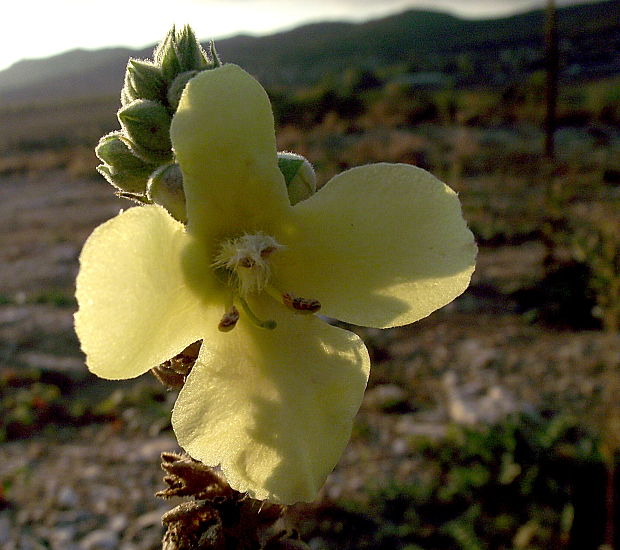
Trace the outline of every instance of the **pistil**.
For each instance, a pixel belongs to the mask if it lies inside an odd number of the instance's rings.
[[[251,321],[253,323],[259,327],[265,329],[272,330],[276,328],[277,324],[274,320],[264,320],[259,319],[249,306],[247,302],[243,297],[239,297],[239,301],[245,313]]]
[[[225,307],[225,312],[218,326],[219,331],[228,332],[235,327],[239,319],[239,310],[235,307],[233,300],[238,303],[251,322],[259,327],[271,330],[277,326],[274,320],[262,320],[251,309],[247,300],[248,296],[259,294],[264,291],[288,309],[300,314],[314,314],[320,310],[322,304],[316,299],[300,297],[288,292],[283,292],[274,285],[271,279],[271,270],[270,259],[271,255],[284,248],[272,237],[261,232],[246,234],[222,242],[212,264],[213,268],[222,275],[222,280],[226,279],[231,291]]]

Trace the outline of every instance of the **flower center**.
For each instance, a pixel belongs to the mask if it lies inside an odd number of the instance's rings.
[[[213,268],[226,270],[231,284],[237,286],[240,295],[245,298],[251,293],[260,292],[264,289],[270,279],[271,271],[269,261],[269,256],[276,251],[285,248],[272,237],[261,232],[254,234],[246,234],[240,237],[224,241],[221,245],[213,263]]]
[[[226,332],[231,330],[235,327],[240,315],[234,301],[238,301],[250,321],[263,328],[273,329],[277,325],[273,320],[262,321],[256,316],[250,307],[247,300],[250,295],[260,293],[264,291],[288,308],[300,313],[315,313],[321,308],[320,303],[316,300],[298,297],[289,292],[282,292],[273,285],[270,261],[271,255],[285,248],[272,237],[261,232],[252,234],[245,234],[239,237],[226,240],[222,242],[212,264],[213,269],[222,274],[231,289],[231,296],[229,301],[226,305],[225,312],[218,326],[219,330]]]

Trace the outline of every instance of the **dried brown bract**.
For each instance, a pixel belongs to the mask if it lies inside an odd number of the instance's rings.
[[[186,379],[194,365],[201,347],[202,341],[200,340],[189,345],[180,353],[175,356],[171,359],[151,369],[151,373],[163,384],[171,389],[180,389],[183,385]]]
[[[157,493],[160,498],[191,497],[195,500],[183,502],[161,517],[166,530],[162,544],[163,550],[280,550],[309,548],[299,538],[296,532],[290,532],[281,528],[281,519],[286,507],[255,500],[231,488],[220,473],[188,456],[165,451],[161,456],[167,488]]]

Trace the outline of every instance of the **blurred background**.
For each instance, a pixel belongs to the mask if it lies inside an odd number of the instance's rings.
[[[72,326],[74,282],[81,246],[94,227],[128,206],[96,172],[95,144],[102,135],[119,128],[116,112],[128,57],[146,58],[173,22],[191,24],[201,39],[213,38],[223,62],[239,63],[266,86],[274,107],[279,148],[303,154],[315,165],[320,184],[348,167],[379,161],[411,163],[431,171],[459,192],[464,211],[481,249],[471,288],[451,305],[412,326],[386,331],[356,329],[368,344],[373,362],[369,387],[348,448],[316,504],[292,507],[290,515],[312,549],[597,549],[620,539],[617,463],[620,435],[619,380],[620,348],[620,2],[471,1],[317,1],[310,6],[294,1],[179,2],[172,9],[159,2],[129,5],[68,1],[50,3],[25,1],[14,7],[0,41],[0,360],[0,547],[9,550],[148,550],[160,547],[160,515],[171,507],[152,495],[162,488],[159,452],[177,449],[168,419],[175,397],[149,375],[130,382],[106,382],[88,374]]]

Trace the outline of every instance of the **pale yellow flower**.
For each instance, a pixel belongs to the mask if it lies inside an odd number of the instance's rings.
[[[409,165],[378,164],[355,168],[338,175],[308,199],[291,206],[278,164],[272,113],[266,93],[256,81],[237,66],[227,65],[200,73],[187,85],[171,128],[174,153],[182,169],[187,203],[187,225],[180,224],[158,205],[131,208],[95,229],[83,249],[77,287],[76,328],[91,372],[108,379],[136,377],[180,352],[193,341],[204,340],[198,358],[179,395],[171,419],[180,445],[193,457],[209,465],[220,465],[231,486],[256,498],[286,503],[313,500],[345,448],[366,384],[370,363],[365,345],[355,334],[330,325],[314,314],[320,305],[323,315],[350,323],[374,327],[392,327],[417,321],[454,299],[468,286],[477,249],[462,217],[457,194],[427,172]]]

